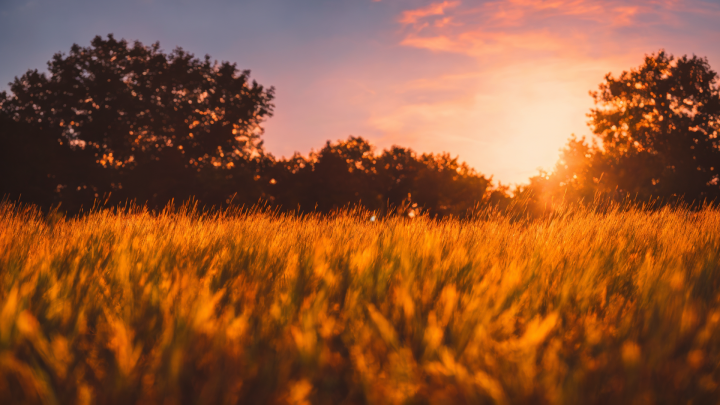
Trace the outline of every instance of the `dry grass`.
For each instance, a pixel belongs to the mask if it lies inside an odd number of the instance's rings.
[[[658,212],[567,210],[550,219],[536,222],[510,221],[498,215],[485,220],[436,222],[425,218],[368,221],[369,214],[354,212],[323,219],[253,213],[201,215],[186,210],[155,215],[142,211],[96,212],[77,219],[47,221],[35,213],[6,204],[0,208],[0,403],[170,403],[290,403],[295,404],[514,403],[718,403],[720,392],[720,210],[694,212],[667,209]]]

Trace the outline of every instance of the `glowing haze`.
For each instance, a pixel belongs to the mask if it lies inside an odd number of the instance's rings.
[[[109,34],[147,44],[158,41],[166,52],[179,45],[198,56],[209,54],[216,59],[237,62],[240,68],[252,69],[252,77],[262,84],[276,86],[276,114],[265,125],[265,146],[275,156],[288,156],[297,151],[304,154],[330,140],[343,139],[350,135],[364,136],[381,149],[396,143],[423,152],[448,152],[503,183],[522,183],[540,168],[551,169],[570,134],[587,135],[586,114],[593,103],[587,92],[596,89],[606,73],[616,74],[639,65],[644,55],[663,48],[673,54],[707,56],[715,71],[720,70],[720,2],[699,0],[510,0],[506,1],[336,0],[251,0],[234,2],[226,0],[131,0],[127,2],[76,0],[8,0],[0,3],[0,81],[3,85],[30,68],[42,69],[55,51],[67,52],[72,42],[87,46],[93,36]]]

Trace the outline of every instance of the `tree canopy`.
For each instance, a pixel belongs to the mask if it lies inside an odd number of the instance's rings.
[[[152,172],[199,170],[205,167],[231,168],[238,163],[262,154],[261,122],[272,115],[274,89],[264,87],[249,79],[249,71],[239,71],[235,64],[211,62],[209,55],[201,60],[179,48],[168,54],[161,51],[159,45],[145,46],[138,41],[131,45],[110,35],[106,39],[95,37],[88,48],[73,45],[68,55],[57,53],[48,64],[50,77],[33,69],[11,83],[11,94],[0,93],[0,112],[3,122],[7,156],[3,156],[16,174],[20,184],[28,182],[23,178],[39,170],[35,177],[54,177],[60,192],[71,184],[74,191],[92,189],[94,194],[122,190],[123,175],[131,171],[138,180],[146,180]],[[50,166],[37,158],[41,149],[55,151],[45,153],[59,160]],[[83,166],[66,174],[60,167]]]
[[[573,137],[562,152],[554,171],[534,178],[526,189],[547,198],[590,199],[597,193],[622,198],[681,200],[688,202],[717,199],[720,195],[720,93],[717,74],[710,67],[707,59],[695,56],[676,58],[662,51],[648,56],[638,68],[623,72],[616,77],[608,73],[597,91],[590,93],[596,104],[589,114],[589,126],[593,133],[592,143]]]
[[[69,55],[56,54],[49,63],[51,78],[32,70],[14,81],[11,88],[14,96],[2,104],[16,121],[39,122],[61,134],[61,141],[92,150],[98,154],[98,162],[105,166],[137,165],[147,160],[156,160],[177,149],[191,165],[226,165],[239,157],[257,153],[259,149],[262,120],[272,114],[273,88],[266,90],[255,82],[249,83],[249,71],[239,71],[235,64],[211,62],[208,55],[202,61],[179,48],[168,54],[161,52],[158,43],[147,47],[137,42],[130,48],[125,40],[117,40],[110,34],[106,41],[97,36],[86,49],[74,44]]]
[[[282,206],[307,211],[317,210],[324,212],[350,205],[361,205],[374,211],[385,212],[390,208],[412,216],[417,215],[424,211],[434,216],[463,216],[476,207],[506,202],[507,196],[503,187],[494,186],[491,180],[446,153],[434,154],[417,154],[411,149],[394,146],[378,153],[370,143],[361,137],[351,137],[344,141],[329,142],[318,152],[312,154],[306,158],[299,155],[284,161],[279,161],[266,173],[270,183],[268,194],[273,202]]]

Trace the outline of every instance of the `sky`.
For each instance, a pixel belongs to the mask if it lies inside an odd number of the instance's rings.
[[[86,47],[94,36],[112,33],[117,37],[149,44],[158,42],[167,53],[178,46],[201,57],[207,54],[217,60],[234,62],[262,85],[276,87],[275,114],[265,122],[265,148],[279,158],[320,149],[327,142],[360,135],[382,150],[396,144],[422,152],[446,152],[505,185],[522,184],[541,169],[551,170],[570,135],[591,136],[586,115],[594,104],[588,92],[596,89],[608,72],[614,75],[641,65],[644,55],[663,49],[672,54],[706,57],[715,71],[720,69],[720,0],[458,0],[436,1],[412,0],[103,0],[0,0],[0,90],[9,90],[9,82],[29,69],[47,70],[46,64],[56,52],[68,53],[73,42]]]

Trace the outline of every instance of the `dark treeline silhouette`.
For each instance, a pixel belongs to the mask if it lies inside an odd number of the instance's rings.
[[[444,216],[448,215],[463,216],[476,207],[506,203],[508,198],[503,188],[493,186],[491,180],[477,173],[471,168],[446,154],[425,154],[418,156],[412,150],[395,146],[377,155],[370,143],[359,137],[351,137],[346,141],[326,144],[324,148],[306,158],[296,154],[293,158],[275,162],[266,173],[270,177],[267,200],[286,208],[298,207],[302,211],[328,212],[336,208],[351,205],[360,205],[383,214],[389,209],[399,210],[412,216],[425,210],[432,215]]]
[[[506,188],[446,154],[419,154],[398,146],[378,152],[365,139],[358,137],[327,144],[318,152],[278,160],[263,150],[262,123],[273,114],[274,89],[262,87],[232,63],[198,59],[179,48],[167,54],[158,45],[129,44],[110,35],[105,39],[96,36],[89,47],[73,46],[69,54],[56,54],[49,63],[50,76],[33,69],[11,83],[11,94],[0,93],[0,192],[5,198],[75,213],[101,203],[109,207],[129,201],[155,208],[194,199],[203,206],[254,205],[260,202],[280,210],[325,213],[348,206],[362,206],[382,215],[390,211],[411,215],[464,216],[479,208],[491,206],[539,215],[556,202],[635,199],[643,202],[655,198],[685,202],[718,199],[720,105],[716,76],[704,58],[674,58],[662,52],[647,56],[643,65],[615,78],[608,73],[598,92],[591,93],[597,106],[589,115],[594,137],[592,143],[572,137],[554,171],[531,178],[529,184],[516,187],[513,198]]]
[[[262,155],[261,121],[272,113],[273,90],[249,81],[249,72],[237,70],[236,66],[226,62],[213,64],[207,56],[203,62],[180,49],[164,55],[157,44],[147,47],[138,42],[131,47],[124,41],[117,41],[110,35],[106,41],[97,36],[88,49],[73,45],[69,55],[56,54],[49,64],[51,77],[31,70],[11,84],[12,95],[0,94],[0,129],[2,134],[3,194],[45,207],[61,203],[69,211],[77,211],[81,205],[88,207],[96,199],[109,198],[114,202],[131,199],[154,206],[161,205],[173,198],[185,199],[191,196],[214,202],[230,188],[253,193],[253,176],[240,169],[254,167],[254,158]],[[232,176],[218,169],[236,168]]]
[[[50,77],[33,69],[11,83],[11,94],[0,94],[0,134],[2,145],[2,186],[0,192],[7,198],[29,202],[46,209],[60,204],[62,210],[73,214],[98,202],[111,206],[129,201],[160,209],[171,201],[179,203],[192,198],[204,206],[253,205],[259,202],[284,210],[327,212],[349,206],[362,206],[382,213],[392,208],[412,215],[424,211],[436,215],[462,215],[475,206],[508,200],[503,188],[492,186],[491,180],[445,154],[418,154],[397,146],[378,154],[366,140],[354,137],[326,146],[316,153],[279,160],[263,151],[261,122],[272,115],[274,90],[249,81],[249,71],[239,71],[234,64],[200,60],[180,49],[165,55],[157,44],[147,47],[138,42],[131,45],[110,35],[105,39],[97,36],[86,49],[75,44],[68,55],[56,54],[49,63]]]

